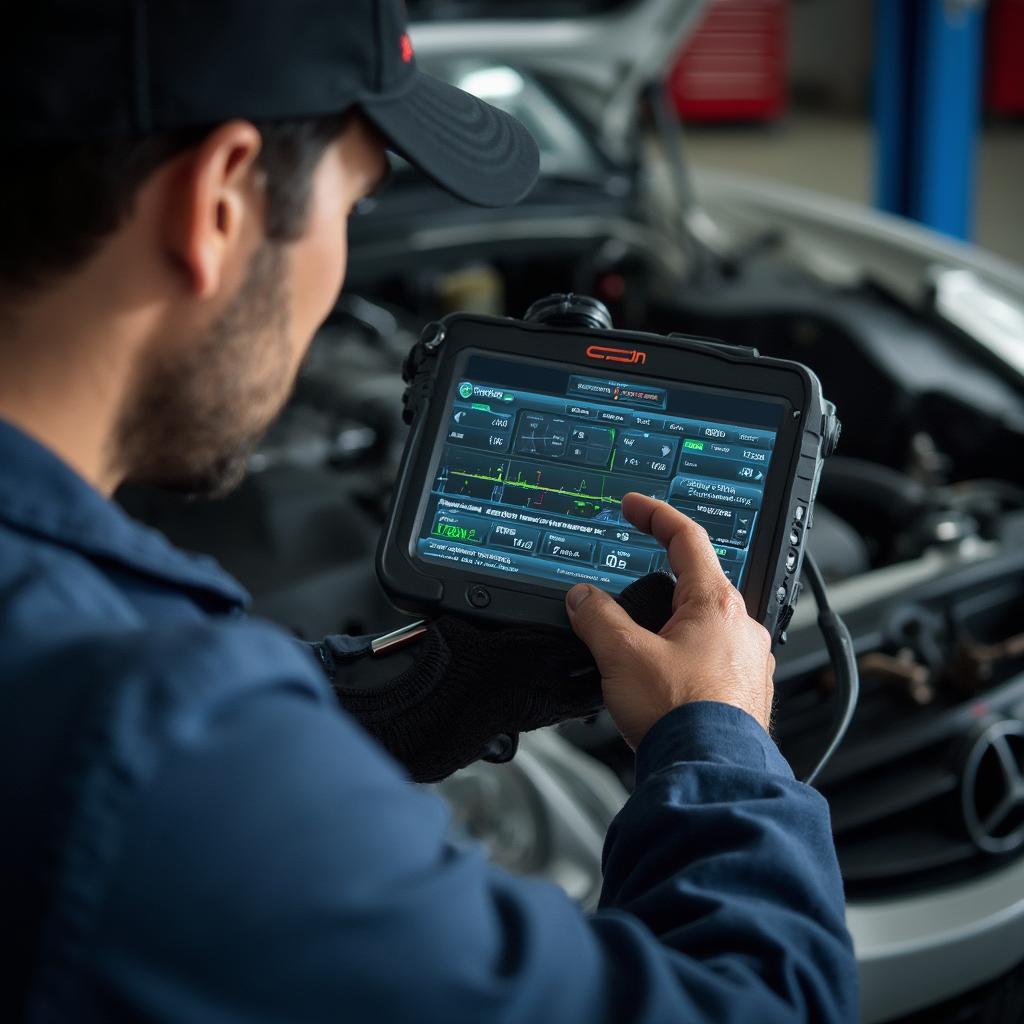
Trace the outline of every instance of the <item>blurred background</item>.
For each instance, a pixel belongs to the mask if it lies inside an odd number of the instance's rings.
[[[1019,262],[1024,262],[1024,8],[1022,0],[952,0],[924,5],[905,0],[710,0],[670,74],[670,89],[677,112],[686,124],[691,158],[697,167],[726,169],[803,187],[910,216]],[[954,153],[960,166],[954,175],[939,155]],[[932,208],[923,208],[921,193],[933,189]]]

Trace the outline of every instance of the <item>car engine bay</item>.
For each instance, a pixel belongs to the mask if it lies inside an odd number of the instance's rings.
[[[848,894],[871,897],[919,891],[997,867],[1024,844],[1024,821],[999,818],[998,750],[978,747],[991,722],[1004,722],[1005,745],[1024,745],[1024,465],[1010,456],[1024,439],[1024,398],[1010,382],[943,325],[869,284],[834,286],[780,257],[772,239],[680,285],[673,255],[650,229],[608,230],[616,215],[603,209],[595,236],[556,236],[502,242],[502,220],[443,239],[425,227],[430,257],[392,261],[386,231],[374,233],[371,254],[315,340],[291,401],[252,458],[248,481],[224,502],[193,503],[145,489],[128,488],[119,496],[130,512],[163,530],[178,545],[212,554],[252,591],[254,610],[308,640],[333,632],[381,634],[409,621],[385,601],[372,564],[404,438],[400,365],[424,323],[456,309],[515,316],[551,288],[594,294],[608,305],[618,328],[704,335],[806,363],[819,375],[845,426],[838,453],[826,462],[810,546],[853,633],[862,675],[862,701],[847,740],[819,781],[830,804]],[[591,906],[600,884],[600,836],[628,791],[633,756],[601,715],[530,740],[512,766],[473,765],[444,785],[460,827],[487,842],[495,859],[517,870],[546,874]],[[798,775],[813,763],[828,727],[833,677],[806,598],[777,657],[775,735]],[[391,243],[408,256],[407,232]]]

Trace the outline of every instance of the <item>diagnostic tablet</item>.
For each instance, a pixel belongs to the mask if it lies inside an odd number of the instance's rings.
[[[459,610],[508,621],[565,625],[564,591],[585,581],[615,594],[643,575],[667,567],[663,548],[621,516],[621,497],[632,490],[666,501],[706,528],[727,577],[743,594],[750,612],[779,634],[789,618],[823,450],[838,427],[815,378],[805,367],[698,339],[631,334],[459,315],[432,326],[410,361],[409,409],[413,425],[377,563],[382,581],[395,602],[410,611]]]

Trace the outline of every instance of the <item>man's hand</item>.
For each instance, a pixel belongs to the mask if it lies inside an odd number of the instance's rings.
[[[677,578],[673,599],[673,615],[657,635],[636,624],[609,595],[585,583],[568,591],[567,605],[573,629],[592,652],[601,674],[605,703],[624,738],[635,749],[651,726],[668,712],[687,702],[716,701],[731,704],[751,714],[767,731],[772,707],[774,662],[767,630],[748,616],[740,593],[726,580],[705,529],[665,503],[633,492],[622,499],[623,514],[639,529],[655,536],[668,552],[669,563]]]

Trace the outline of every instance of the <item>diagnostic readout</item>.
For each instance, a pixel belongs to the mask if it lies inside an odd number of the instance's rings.
[[[664,554],[656,542],[623,519],[621,497],[632,490],[667,501],[707,528],[726,575],[741,587],[777,434],[780,405],[682,385],[630,383],[509,357],[470,357],[451,395],[429,494],[415,544],[416,557],[493,574],[568,585],[588,580],[616,593],[635,579],[664,565]]]

